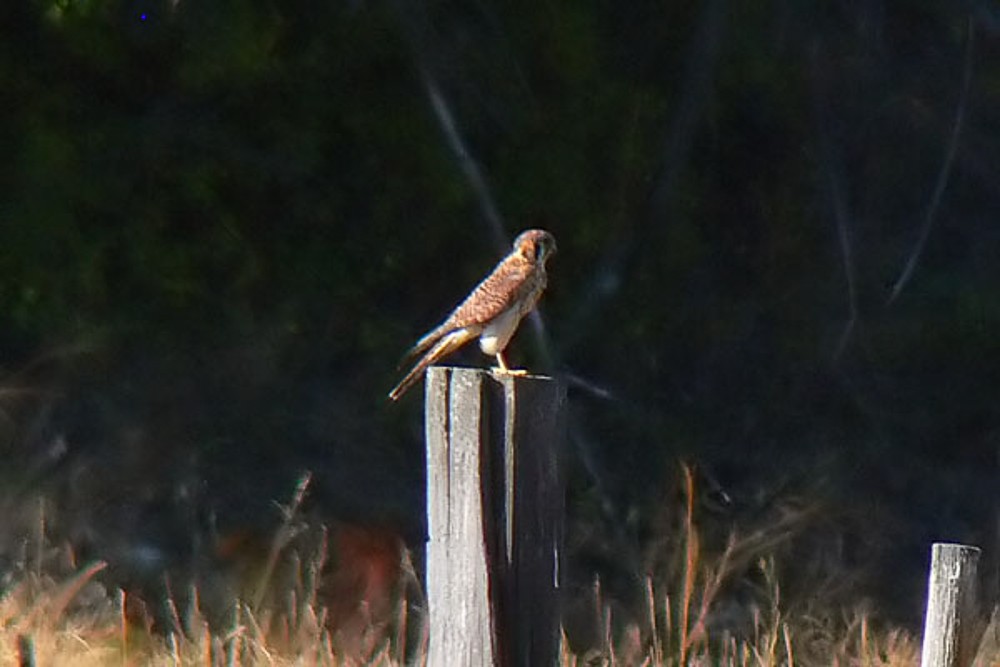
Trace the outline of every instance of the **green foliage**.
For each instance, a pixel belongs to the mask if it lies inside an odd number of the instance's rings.
[[[42,38],[38,61],[22,77],[13,123],[22,130],[8,159],[18,166],[7,183],[1,311],[22,334],[44,340],[112,325],[128,332],[196,327],[211,313],[210,330],[223,337],[280,312],[301,328],[303,313],[319,299],[336,304],[358,300],[384,278],[382,251],[376,242],[407,211],[436,210],[435,172],[440,170],[441,154],[419,138],[431,128],[385,19],[334,11],[310,17],[242,6],[155,3],[70,2],[37,8],[33,20]],[[377,90],[363,90],[368,80],[379,81]]]

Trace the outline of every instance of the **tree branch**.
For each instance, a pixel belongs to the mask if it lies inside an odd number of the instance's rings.
[[[963,81],[944,161],[941,166],[933,193],[925,214],[924,221],[916,244],[911,252],[904,268],[895,283],[885,305],[890,305],[894,302],[911,278],[923,253],[945,189],[949,180],[966,114],[969,90],[971,86],[972,71],[974,23],[971,15],[968,20],[965,50],[965,61],[963,73]]]

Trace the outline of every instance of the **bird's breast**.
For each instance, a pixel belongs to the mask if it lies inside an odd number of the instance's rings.
[[[479,342],[480,347],[485,355],[494,356],[504,350],[516,330],[522,315],[518,307],[514,306],[506,310],[487,324],[480,335]]]

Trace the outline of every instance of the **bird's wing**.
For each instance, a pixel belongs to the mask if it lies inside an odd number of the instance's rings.
[[[433,346],[390,392],[388,396],[391,400],[396,401],[409,389],[420,380],[423,373],[429,366],[445,356],[458,349],[478,335],[477,331],[461,328],[450,332],[444,335]]]
[[[476,325],[482,326],[499,316],[514,305],[522,295],[534,266],[520,256],[512,255],[503,260],[473,291],[455,310],[442,326],[455,329]]]
[[[409,363],[416,357],[424,352],[434,344],[452,329],[448,321],[446,321],[423,336],[403,357],[399,363],[398,368],[401,368]]]
[[[431,347],[451,331],[475,325],[482,325],[496,318],[514,304],[521,292],[533,267],[520,256],[510,256],[501,261],[495,268],[452,313],[443,323],[423,336],[407,353],[400,363],[401,367]]]

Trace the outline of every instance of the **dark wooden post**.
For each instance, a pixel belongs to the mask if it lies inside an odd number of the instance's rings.
[[[932,548],[932,560],[929,576],[927,602],[921,662],[922,667],[967,667],[972,663],[981,632],[977,618],[977,565],[981,551],[976,547],[957,544],[935,543]]]
[[[429,608],[428,667],[555,665],[559,649],[558,583],[564,501],[560,457],[564,436],[565,388],[551,378],[497,375],[478,369],[436,367],[428,370],[426,384],[427,501],[428,510],[427,593]]]

